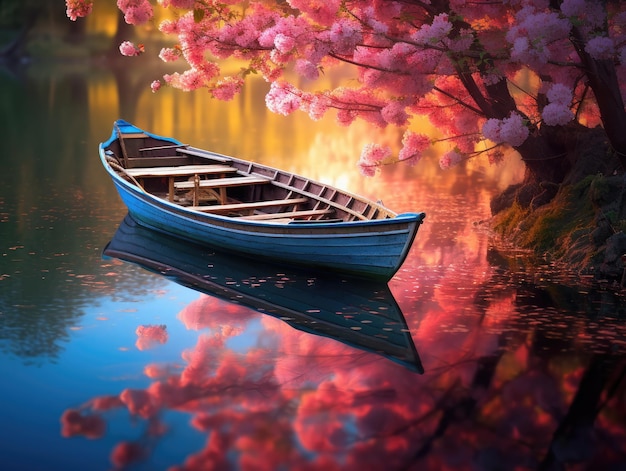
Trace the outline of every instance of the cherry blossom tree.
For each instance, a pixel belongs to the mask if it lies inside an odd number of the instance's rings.
[[[373,175],[378,166],[395,160],[415,163],[432,144],[445,145],[439,165],[447,167],[483,153],[494,163],[502,159],[507,148],[514,148],[526,163],[528,182],[562,183],[582,156],[572,150],[571,143],[600,125],[616,163],[614,171],[623,172],[626,165],[626,113],[624,107],[626,48],[626,3],[612,0],[373,0],[369,1],[341,0],[234,1],[230,0],[158,0],[158,6],[171,12],[170,18],[158,24],[159,31],[176,39],[176,44],[157,53],[166,62],[184,60],[186,71],[166,75],[152,83],[153,92],[165,85],[189,91],[205,88],[216,98],[228,101],[240,91],[248,74],[259,74],[271,85],[265,99],[268,109],[286,116],[300,109],[316,121],[333,109],[340,125],[349,125],[358,118],[381,127],[396,126],[403,131],[399,154],[394,156],[390,148],[373,143],[365,147],[358,162],[364,174]],[[289,79],[295,74],[305,79],[308,87],[329,68],[350,63],[356,79],[334,89],[305,90]],[[149,0],[117,0],[127,22],[136,26],[153,20],[155,6]],[[66,0],[68,16],[73,19],[89,14],[94,0]],[[417,116],[426,116],[442,135],[435,138],[421,134],[411,120]],[[245,64],[238,73],[228,75],[221,70],[220,61],[234,57]],[[143,49],[125,41],[120,48],[123,55],[138,55]]]

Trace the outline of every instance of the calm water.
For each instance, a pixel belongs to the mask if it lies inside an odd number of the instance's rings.
[[[217,469],[392,470],[626,469],[626,316],[622,295],[578,283],[559,267],[532,265],[521,253],[497,253],[480,221],[489,217],[489,198],[520,175],[518,166],[486,168],[477,163],[448,172],[439,172],[434,155],[413,168],[391,167],[374,179],[361,178],[355,166],[360,148],[371,137],[392,142],[396,136],[361,127],[337,129],[330,120],[312,124],[305,117],[283,118],[268,114],[263,107],[263,83],[256,84],[240,99],[227,104],[210,102],[203,94],[189,95],[167,91],[154,96],[144,87],[155,75],[149,68],[129,82],[104,70],[64,70],[0,71],[1,154],[0,201],[0,465],[1,470]],[[120,116],[150,130],[228,154],[240,154],[368,195],[399,211],[424,210],[428,215],[408,260],[387,288],[320,279],[312,275],[230,261],[145,234],[129,236],[133,226],[123,223],[126,212],[97,160],[97,144],[108,137],[112,121]],[[159,270],[165,257],[180,268],[161,275],[121,260],[126,235],[153,259],[146,268]],[[338,323],[313,322],[337,312]],[[105,258],[101,252],[116,235],[108,249],[121,249]]]

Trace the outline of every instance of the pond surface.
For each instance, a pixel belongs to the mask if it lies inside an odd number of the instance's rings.
[[[130,80],[105,70],[31,69],[19,72],[0,71],[0,113],[3,125],[0,163],[0,457],[3,470],[223,470],[230,469],[367,470],[626,469],[626,318],[623,295],[576,279],[557,266],[533,264],[522,253],[496,251],[483,221],[489,217],[489,199],[521,174],[517,164],[492,168],[477,162],[442,173],[433,154],[414,167],[390,167],[371,180],[360,176],[355,165],[362,145],[373,139],[394,143],[397,135],[360,126],[338,129],[330,119],[312,124],[304,115],[286,118],[269,114],[263,107],[264,83],[255,83],[242,97],[230,103],[213,103],[204,94],[150,93],[151,69]],[[235,260],[145,232],[138,234],[99,163],[96,145],[109,136],[112,122],[120,116],[158,134],[174,136],[193,145],[274,165],[378,199],[397,211],[424,211],[428,214],[407,261],[388,286],[374,286]],[[129,238],[138,242],[134,249],[123,243]]]

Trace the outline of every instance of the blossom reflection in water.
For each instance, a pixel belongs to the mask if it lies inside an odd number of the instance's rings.
[[[210,285],[231,302],[206,294],[184,307],[177,317],[187,328],[199,331],[195,345],[181,354],[182,363],[149,364],[144,367],[146,387],[122,389],[118,394],[91,399],[84,407],[66,411],[62,418],[64,436],[81,435],[91,438],[102,436],[114,409],[125,411],[128,423],[144,423],[140,432],[126,426],[120,442],[111,450],[111,461],[119,467],[139,460],[149,463],[160,442],[187,449],[185,462],[173,464],[170,469],[495,469],[535,469],[557,463],[592,462],[601,467],[621,463],[626,452],[624,424],[626,363],[610,353],[625,346],[626,328],[610,318],[604,321],[614,332],[611,338],[604,337],[582,316],[572,316],[573,330],[554,322],[563,308],[549,290],[517,273],[498,269],[505,261],[488,252],[489,264],[470,285],[473,263],[434,266],[420,277],[421,289],[432,294],[427,299],[401,287],[415,286],[415,279],[403,285],[402,275],[391,283],[407,316],[408,326],[424,359],[425,375],[414,374],[400,358],[392,358],[324,336],[310,334],[316,324],[289,325],[294,318],[278,311],[276,298],[250,296],[256,291],[290,299],[290,277],[221,276],[215,263],[205,264],[208,253],[174,270],[162,263],[149,266],[145,257],[132,260],[198,290]],[[195,448],[180,440],[169,414],[172,410],[188,416],[190,427],[205,436],[204,445]],[[553,322],[523,324],[529,310],[542,311]],[[570,347],[586,337],[594,338],[595,349],[574,354]],[[416,266],[408,266],[404,275],[420,273]],[[401,332],[408,328],[396,319],[395,327]],[[341,312],[341,321],[350,321],[349,313]],[[270,313],[262,316],[245,305]],[[323,296],[316,297],[319,304],[324,307]],[[209,268],[204,275],[196,268]]]
[[[159,344],[163,344],[167,342],[168,336],[166,325],[141,325],[136,329],[137,339],[135,345],[138,350],[145,350]]]

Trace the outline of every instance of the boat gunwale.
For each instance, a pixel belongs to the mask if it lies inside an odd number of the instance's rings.
[[[416,224],[422,224],[425,213],[401,213],[395,218],[333,222],[314,221],[314,224],[302,223],[298,224],[280,223],[233,217],[190,209],[155,196],[120,177],[115,171],[109,171],[115,182],[124,186],[124,188],[143,200],[177,215],[189,219],[206,224],[214,224],[219,221],[221,227],[248,233],[251,228],[263,229],[262,233],[268,235],[274,233],[278,237],[288,234],[295,237],[300,236],[310,238],[318,237],[323,238],[330,236],[341,237],[341,233],[345,232],[347,236],[355,236],[354,228],[370,228],[386,225],[392,226]],[[374,230],[358,232],[358,234],[365,236],[369,233],[373,236],[380,234]],[[330,229],[324,233],[323,229]],[[242,226],[236,230],[236,226]]]

